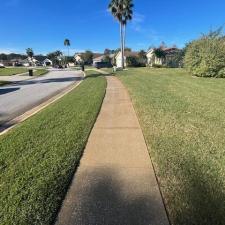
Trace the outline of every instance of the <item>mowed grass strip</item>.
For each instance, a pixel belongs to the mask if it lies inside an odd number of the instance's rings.
[[[171,221],[173,225],[220,225],[225,224],[225,113],[225,79],[194,78],[181,69],[153,69],[143,68],[141,69],[130,69],[127,71],[119,72],[119,77],[128,89],[133,101],[141,123],[149,150],[155,166]]]
[[[13,224],[30,225],[41,224],[45,225],[52,224],[63,200],[75,170],[79,163],[84,148],[101,106],[104,97],[106,86],[106,79],[100,76],[98,77],[88,77],[81,85],[58,101],[20,125],[15,129],[0,138],[0,225],[6,225]]]
[[[40,76],[44,75],[48,73],[48,70],[44,69],[36,69],[38,70],[34,71],[34,76]]]
[[[19,68],[0,68],[0,76],[10,76],[14,75],[28,72],[28,69],[27,68],[23,68],[17,67]]]

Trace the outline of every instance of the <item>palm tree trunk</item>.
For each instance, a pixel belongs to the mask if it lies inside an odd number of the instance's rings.
[[[122,64],[122,68],[124,69],[124,54],[123,39],[123,26],[121,21],[120,24],[120,32],[121,44],[121,48],[122,62],[121,60]]]
[[[67,64],[69,68],[69,45],[68,47],[68,53]]]
[[[126,41],[126,26],[124,23],[123,28],[123,33],[124,31],[123,36],[123,53],[125,57],[125,55]]]

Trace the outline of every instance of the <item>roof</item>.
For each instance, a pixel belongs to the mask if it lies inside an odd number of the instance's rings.
[[[104,55],[102,55],[100,56],[92,59],[95,61],[100,61],[104,59]]]
[[[175,47],[172,47],[168,48],[160,48],[167,54],[172,54],[180,50],[181,49],[179,49]],[[152,48],[148,50],[147,54],[155,50],[156,49],[158,48]]]
[[[174,52],[180,50],[178,48],[174,47],[170,48],[163,48],[162,50],[166,52],[167,53],[169,53]]]
[[[9,60],[12,62],[19,62],[23,61],[21,58],[19,59],[15,59]]]
[[[50,59],[46,58],[43,62],[43,63],[46,62],[52,62]]]
[[[140,54],[137,52],[129,51],[125,51],[125,55],[126,57],[133,56],[138,56]]]
[[[125,51],[125,57],[136,56],[140,55],[139,54],[138,52],[130,51]],[[120,51],[114,56],[116,57],[122,52]]]
[[[97,58],[104,56],[104,54],[100,53],[93,53],[93,59],[95,60]]]
[[[76,53],[75,52],[74,57],[79,56],[80,56],[84,53]]]

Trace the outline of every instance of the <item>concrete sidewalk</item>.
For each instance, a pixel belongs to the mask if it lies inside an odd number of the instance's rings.
[[[108,76],[107,79],[108,85],[106,94],[100,114],[90,136],[80,164],[62,207],[56,222],[57,225],[168,225],[169,223],[157,183],[151,162],[144,139],[139,123],[128,94],[121,82],[115,77]]]

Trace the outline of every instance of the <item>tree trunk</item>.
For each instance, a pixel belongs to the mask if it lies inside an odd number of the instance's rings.
[[[123,39],[123,26],[121,21],[120,24],[120,34],[121,38],[120,36],[121,40],[121,48],[122,62],[121,60],[122,64],[122,68],[124,69],[124,54]]]
[[[124,35],[123,38],[123,53],[125,57],[125,55],[126,41],[126,25],[123,25],[124,34],[122,35]]]
[[[68,53],[67,64],[69,67],[69,45],[68,48]]]

